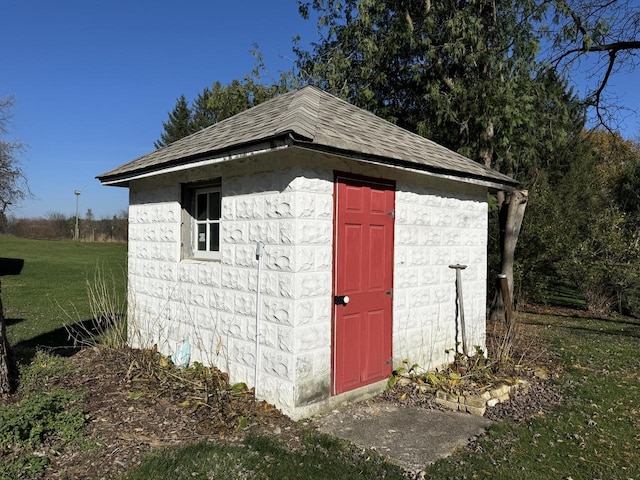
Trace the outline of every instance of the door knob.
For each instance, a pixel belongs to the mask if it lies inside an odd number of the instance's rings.
[[[345,295],[341,296],[339,295],[334,297],[334,304],[336,305],[340,305],[345,306],[349,303],[350,299],[349,296]]]

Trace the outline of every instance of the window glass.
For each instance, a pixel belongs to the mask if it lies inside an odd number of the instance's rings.
[[[210,248],[209,246],[210,251],[219,251],[219,223],[214,223],[210,225]]]
[[[196,203],[196,217],[199,221],[207,219],[207,195],[204,193],[200,194],[197,194]]]
[[[213,192],[209,194],[210,216],[211,220],[219,220],[221,215],[221,209],[220,192]]]
[[[207,225],[203,223],[197,225],[197,251],[206,251],[207,239]]]

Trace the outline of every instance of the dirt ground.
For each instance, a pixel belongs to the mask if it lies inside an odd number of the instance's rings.
[[[256,402],[249,391],[223,389],[222,394],[215,387],[196,376],[190,379],[178,378],[161,365],[156,365],[160,357],[131,351],[90,348],[77,353],[70,359],[78,368],[71,374],[60,380],[60,387],[85,390],[84,408],[88,419],[87,436],[89,448],[69,448],[55,455],[43,478],[106,479],[116,478],[139,464],[146,453],[159,448],[207,439],[212,441],[241,442],[246,432],[253,431],[280,436],[292,445],[296,442],[302,428],[314,427],[314,420],[305,422],[306,426],[299,425],[265,402]],[[519,420],[541,413],[549,407],[564,401],[549,382],[535,376],[533,368],[523,371],[533,383],[530,392],[489,410],[485,418],[496,420],[507,417]],[[382,394],[364,404],[363,408],[407,407],[439,410],[431,396],[420,395],[411,385],[403,385]],[[546,363],[547,372],[551,369],[551,360],[541,352],[535,352],[537,364]],[[221,373],[220,382],[227,380]]]
[[[293,421],[265,402],[256,402],[249,391],[224,389],[220,392],[208,382],[196,378],[172,377],[172,370],[154,364],[162,357],[136,351],[92,348],[83,350],[70,358],[78,370],[62,379],[61,387],[85,390],[84,409],[88,417],[87,442],[90,448],[70,449],[53,457],[43,478],[106,479],[117,478],[140,463],[145,454],[159,448],[205,440],[231,442],[240,442],[247,430],[295,436],[297,426]]]

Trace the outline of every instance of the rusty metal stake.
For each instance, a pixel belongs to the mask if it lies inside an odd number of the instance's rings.
[[[455,264],[448,267],[456,270],[456,328],[457,326],[457,318],[459,313],[462,338],[462,346],[463,354],[468,357],[465,326],[464,313],[462,289],[461,275],[460,271],[467,268],[467,265]],[[456,336],[456,343],[457,341],[457,334]],[[456,352],[457,350],[457,344],[456,346]]]

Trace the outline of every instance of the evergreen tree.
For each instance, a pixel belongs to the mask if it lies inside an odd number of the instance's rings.
[[[193,102],[192,113],[192,120],[194,125],[194,129],[199,130],[203,129],[217,122],[217,117],[215,112],[209,105],[210,99],[212,95],[212,91],[207,87],[205,87],[202,92],[199,93]]]
[[[193,122],[193,115],[191,110],[183,93],[177,100],[174,109],[169,113],[169,117],[167,121],[162,123],[164,131],[160,136],[160,140],[154,142],[154,146],[158,149],[166,146],[176,141],[197,131]]]
[[[391,1],[385,0],[317,0],[299,4],[303,15],[314,9],[319,17],[319,27],[325,36],[309,51],[296,47],[300,74],[321,87],[410,130],[428,137],[486,165],[507,173],[516,174],[518,155],[513,152],[518,146],[512,144],[512,133],[518,129],[526,130],[534,112],[534,94],[540,89],[534,86],[538,43],[532,24],[542,15],[531,1],[489,0],[431,2],[412,0]]]
[[[194,120],[200,128],[222,121],[274,97],[285,90],[276,85],[264,85],[255,81],[251,77],[247,77],[242,81],[235,79],[227,85],[223,85],[219,82],[215,82],[211,89],[205,88],[198,96],[194,102]]]
[[[254,106],[251,93],[251,86],[236,79],[229,84],[224,86],[219,82],[214,82],[208,101],[207,105],[211,112],[215,122],[221,121]]]
[[[264,85],[247,76],[244,81],[234,80],[226,86],[217,81],[210,88],[206,87],[197,96],[191,109],[184,95],[177,100],[174,110],[170,113],[167,121],[162,123],[164,130],[159,141],[154,142],[155,148],[160,148],[179,139],[219,122],[272,98],[281,93],[288,90],[288,85]]]

